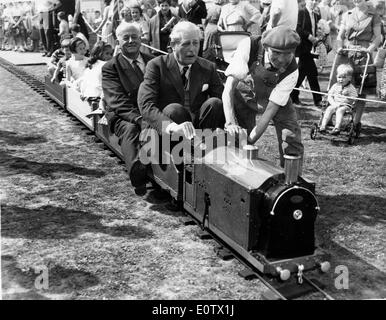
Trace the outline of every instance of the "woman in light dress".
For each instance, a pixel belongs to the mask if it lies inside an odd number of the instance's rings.
[[[101,24],[95,29],[95,33],[97,33],[101,30],[102,30],[101,39],[103,41],[110,45],[113,49],[115,46],[115,40],[113,34],[113,7],[109,5],[111,4],[111,0],[104,0],[105,6],[105,8],[103,14],[103,18]]]

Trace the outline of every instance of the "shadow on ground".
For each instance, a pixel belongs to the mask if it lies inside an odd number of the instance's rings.
[[[52,174],[58,172],[69,172],[78,175],[96,177],[98,178],[107,175],[104,171],[92,169],[88,169],[83,167],[76,166],[66,163],[55,163],[41,162],[31,161],[23,158],[10,155],[5,152],[0,152],[0,166],[10,169],[8,174],[19,174],[28,172],[32,174],[41,176],[42,177],[52,177]]]
[[[2,237],[7,238],[44,239],[65,239],[74,238],[84,233],[103,233],[117,237],[124,237],[128,239],[147,238],[152,237],[153,233],[145,228],[127,225],[119,226],[104,226],[101,222],[102,217],[88,212],[74,210],[51,206],[44,206],[39,208],[33,209],[15,206],[10,206],[4,205],[1,209],[1,219]]]
[[[372,248],[370,241],[374,241],[374,235],[367,235],[363,226],[372,227],[379,225],[379,229],[382,229],[382,225],[386,225],[386,216],[383,208],[386,206],[386,198],[379,197],[368,195],[336,195],[332,196],[320,195],[318,197],[319,203],[322,209],[321,215],[317,222],[317,234],[319,245],[331,254],[331,261],[333,268],[327,277],[330,277],[329,288],[336,294],[342,294],[341,299],[371,299],[386,298],[386,274],[382,271],[355,254],[350,247],[364,247],[360,251],[373,260],[377,259],[376,255],[380,253],[378,247]],[[335,280],[339,274],[334,272],[336,266],[343,266],[347,267],[349,278],[349,290],[337,290],[335,287]],[[347,249],[339,244],[334,239],[335,235],[333,230],[337,230],[337,228],[341,229],[339,236]],[[334,209],[326,213],[322,208],[332,208]],[[360,226],[360,230],[355,228],[355,224]],[[382,239],[377,238],[382,244]]]
[[[0,141],[4,142],[5,144],[12,145],[24,146],[30,144],[34,144],[43,143],[47,142],[47,140],[44,136],[40,135],[20,135],[16,132],[0,130]]]
[[[29,300],[44,300],[49,299],[43,294],[65,294],[69,295],[76,291],[95,286],[99,284],[99,279],[93,274],[81,270],[65,268],[59,265],[53,265],[51,262],[46,265],[40,265],[32,266],[26,270],[23,270],[18,267],[16,259],[13,256],[5,255],[1,257],[2,273],[2,281],[3,299],[8,300],[28,299]],[[43,284],[48,286],[48,288],[43,288]]]

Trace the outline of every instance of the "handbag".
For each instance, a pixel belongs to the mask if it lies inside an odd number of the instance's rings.
[[[383,68],[385,62],[386,54],[386,39],[382,47],[378,48],[378,50],[374,60],[374,64],[376,68]]]

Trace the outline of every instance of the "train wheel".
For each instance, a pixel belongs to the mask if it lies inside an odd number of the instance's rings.
[[[317,135],[317,132],[318,128],[316,124],[314,124],[311,129],[310,134],[310,138],[313,140],[315,140]]]

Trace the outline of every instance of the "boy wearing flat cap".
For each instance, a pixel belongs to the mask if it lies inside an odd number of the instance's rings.
[[[284,155],[303,156],[304,149],[301,140],[301,131],[297,121],[296,111],[290,98],[290,94],[296,85],[298,78],[298,68],[294,54],[296,48],[300,42],[300,38],[296,31],[284,26],[279,26],[263,33],[263,37],[253,37],[245,39],[240,42],[232,60],[225,73],[227,77],[222,98],[226,122],[226,130],[231,134],[240,134],[244,128],[248,133],[248,143],[253,144],[263,135],[271,119],[276,129],[279,146],[280,158],[280,165],[284,166]],[[244,118],[255,119],[257,112],[249,107],[243,99],[237,88],[238,84],[249,75],[252,77],[257,104],[263,107],[264,111],[257,123],[252,129],[242,123]],[[266,50],[267,63],[263,63],[264,49]],[[237,122],[240,117],[241,123]]]

